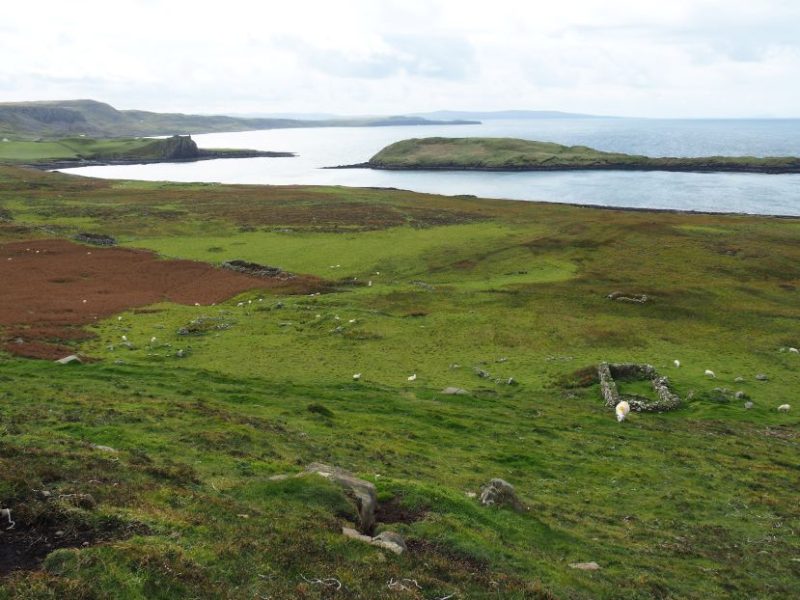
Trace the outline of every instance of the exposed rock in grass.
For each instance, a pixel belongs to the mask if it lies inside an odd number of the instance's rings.
[[[79,356],[73,354],[62,358],[55,361],[57,363],[63,365],[76,364],[80,364],[83,362]]]
[[[491,377],[490,373],[486,371],[483,369],[477,367],[473,370],[478,377],[486,379]]]
[[[402,536],[395,532],[385,531],[372,538],[371,543],[375,545],[391,551],[399,555],[408,549]]]
[[[760,373],[755,376],[755,378],[756,380],[761,381],[768,381],[768,379],[769,379],[767,375],[762,373]]]
[[[596,562],[592,561],[591,562],[571,563],[569,566],[574,569],[591,571],[595,571],[601,568]]]
[[[114,448],[106,445],[92,444],[91,446],[93,449],[105,452],[112,453],[116,453],[119,451]]]
[[[269,266],[237,259],[223,262],[221,266],[226,269],[254,276],[268,278],[273,278],[290,279],[295,275],[284,271],[278,267]]]
[[[360,521],[360,530],[365,533],[372,531],[375,523],[375,511],[377,503],[376,487],[371,483],[358,478],[351,473],[340,468],[319,463],[312,463],[306,468],[306,472],[318,474],[344,487],[346,491],[354,497],[358,509]]]
[[[212,331],[219,331],[228,329],[233,325],[220,317],[215,317],[201,316],[192,320],[185,326],[178,329],[177,334],[183,336],[202,335]]]
[[[519,511],[524,511],[525,507],[517,497],[514,486],[502,479],[494,478],[482,488],[479,501],[484,506],[507,506]]]
[[[410,282],[414,285],[426,291],[431,291],[429,292],[435,291],[435,290],[434,286],[422,281],[418,280],[414,280]]]
[[[386,531],[382,532],[374,537],[363,534],[354,529],[347,527],[343,527],[342,532],[346,537],[389,550],[399,555],[406,551],[407,547],[402,536],[394,532]]]
[[[108,235],[83,232],[75,236],[76,241],[99,246],[115,246],[117,243],[116,239]]]
[[[441,393],[447,395],[466,395],[469,393],[465,389],[457,387],[451,387],[447,387],[442,390]]]
[[[626,294],[622,292],[617,291],[607,295],[607,298],[613,300],[621,302],[639,303],[642,304],[648,302],[648,296],[645,294]]]

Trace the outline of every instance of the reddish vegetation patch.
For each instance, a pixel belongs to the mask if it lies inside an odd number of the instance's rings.
[[[2,287],[0,294],[0,342],[4,350],[21,356],[50,359],[60,358],[73,351],[64,342],[84,339],[89,335],[82,327],[118,312],[163,301],[205,305],[222,301],[246,290],[257,288],[268,288],[285,293],[307,293],[320,289],[322,282],[316,278],[299,276],[287,281],[254,277],[213,267],[204,263],[185,260],[162,260],[150,252],[119,248],[100,248],[84,246],[63,240],[37,240],[0,245],[0,280]]]

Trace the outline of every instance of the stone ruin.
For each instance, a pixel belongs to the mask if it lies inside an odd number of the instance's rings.
[[[278,267],[268,266],[242,260],[232,260],[221,263],[223,268],[254,276],[268,278],[291,279],[294,275],[284,271]]]
[[[601,391],[605,405],[610,408],[614,408],[620,401],[624,400],[628,402],[632,410],[639,412],[662,412],[679,408],[681,401],[680,397],[670,389],[668,378],[660,375],[652,365],[646,364],[622,363],[610,363],[603,362],[598,365],[598,374]],[[657,397],[655,400],[632,394],[620,394],[615,379],[632,380],[649,380]]]

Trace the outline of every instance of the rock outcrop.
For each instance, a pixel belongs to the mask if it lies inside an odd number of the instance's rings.
[[[336,483],[344,488],[346,492],[354,498],[358,510],[360,522],[360,531],[367,534],[373,530],[375,523],[375,511],[377,504],[376,488],[372,483],[358,478],[348,471],[321,463],[312,463],[306,468],[306,472],[317,474]]]
[[[502,479],[495,478],[482,487],[479,499],[480,504],[484,506],[507,506],[519,511],[524,511],[525,507],[517,496],[514,486]]]

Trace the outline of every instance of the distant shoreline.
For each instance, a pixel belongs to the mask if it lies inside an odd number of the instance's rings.
[[[368,162],[324,167],[326,169],[365,169],[395,171],[465,171],[488,172],[533,172],[598,171],[688,172],[705,173],[740,173],[763,174],[800,174],[800,167],[767,167],[740,165],[676,166],[658,166],[619,164],[587,165],[561,165],[547,166],[543,165],[514,167],[510,166],[498,167],[484,167],[456,165],[440,165],[414,166],[377,164]]]
[[[227,152],[210,151],[199,156],[186,158],[155,158],[151,159],[143,158],[117,159],[69,159],[24,163],[8,163],[14,166],[35,168],[42,170],[55,170],[99,166],[113,166],[144,165],[164,163],[185,163],[219,159],[256,158],[261,157],[275,158],[296,157],[296,153],[286,152],[232,150]]]

